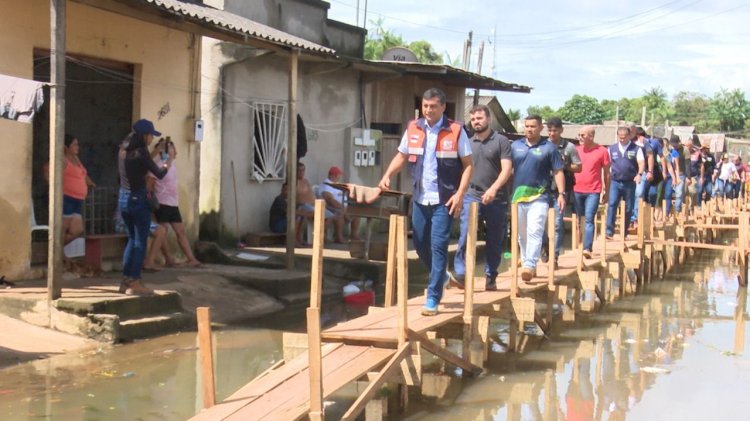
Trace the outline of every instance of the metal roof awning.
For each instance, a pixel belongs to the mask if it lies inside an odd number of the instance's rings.
[[[384,61],[376,60],[367,60],[368,63],[380,65],[397,70],[405,74],[418,76],[422,79],[431,79],[438,80],[446,84],[468,88],[480,89],[511,92],[530,93],[532,88],[527,86],[513,83],[508,83],[475,73],[456,68],[448,65],[440,64],[429,64],[410,62]]]
[[[281,49],[298,49],[304,52],[326,55],[336,55],[334,50],[226,11],[213,8],[199,3],[176,0],[74,0],[79,3],[177,29],[227,41],[254,45],[260,48]]]

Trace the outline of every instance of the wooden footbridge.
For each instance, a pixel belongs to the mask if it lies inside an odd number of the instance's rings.
[[[465,290],[447,289],[435,316],[423,316],[420,311],[425,301],[424,295],[408,299],[407,221],[405,216],[392,215],[390,219],[384,307],[370,307],[367,315],[320,330],[324,202],[318,199],[315,209],[310,305],[307,310],[306,351],[276,364],[221,402],[213,406],[213,377],[210,352],[201,354],[209,363],[203,377],[211,381],[203,397],[208,406],[192,420],[294,420],[304,418],[321,421],[324,417],[324,399],[352,381],[366,382],[367,386],[343,416],[343,420],[354,420],[364,411],[368,420],[382,419],[383,414],[384,390],[395,393],[398,409],[403,409],[407,403],[407,387],[419,385],[422,379],[421,354],[426,351],[459,368],[468,376],[479,374],[488,356],[489,318],[499,318],[511,320],[509,351],[516,350],[518,333],[526,322],[535,323],[546,333],[551,325],[553,304],[565,304],[570,291],[573,295],[573,308],[563,312],[563,318],[579,310],[580,292],[594,292],[601,304],[636,291],[640,286],[665,273],[698,249],[721,250],[735,254],[740,267],[740,284],[747,285],[750,215],[748,201],[736,200],[713,200],[688,213],[688,205],[674,223],[653,224],[653,210],[639,201],[639,221],[636,234],[626,237],[624,203],[618,215],[618,233],[611,239],[605,237],[606,206],[600,210],[596,224],[598,233],[591,258],[584,258],[579,238],[579,220],[572,216],[572,250],[562,253],[555,268],[553,260],[537,268],[537,276],[528,283],[519,278],[517,231],[517,206],[513,206],[511,221],[511,269],[498,275],[498,291],[484,291],[484,278],[466,277]],[[477,210],[475,203],[470,210],[466,266],[466,273],[475,273]],[[719,231],[738,231],[737,242],[732,244],[715,244]],[[461,339],[463,344],[460,354],[449,350],[441,338]],[[549,211],[550,256],[554,256],[554,219]]]

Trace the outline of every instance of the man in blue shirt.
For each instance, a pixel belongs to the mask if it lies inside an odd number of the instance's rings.
[[[552,143],[541,137],[542,119],[537,115],[528,115],[524,123],[525,137],[512,142],[512,161],[514,172],[512,203],[518,203],[518,227],[522,265],[521,276],[524,281],[530,281],[536,274],[536,267],[540,254],[550,200],[550,188],[553,177],[558,193],[557,202],[560,210],[565,209],[565,200],[566,194],[562,160],[557,147]]]
[[[390,178],[406,164],[410,173],[413,184],[413,200],[412,215],[413,241],[420,260],[430,270],[426,302],[422,310],[422,315],[435,315],[443,293],[443,288],[450,276],[447,270],[448,244],[452,220],[460,215],[463,203],[463,197],[469,185],[473,168],[471,146],[461,124],[445,118],[446,98],[444,91],[431,87],[422,96],[422,113],[424,117],[409,123],[396,153],[378,185],[382,190],[390,189]]]
[[[636,185],[641,182],[641,175],[644,171],[645,163],[643,149],[630,140],[630,129],[626,127],[620,127],[617,132],[618,142],[608,147],[611,163],[610,169],[611,173],[609,190],[608,212],[607,216],[606,237],[610,240],[613,236],[617,209],[621,200],[625,200],[625,221],[630,222],[632,215],[635,195]]]

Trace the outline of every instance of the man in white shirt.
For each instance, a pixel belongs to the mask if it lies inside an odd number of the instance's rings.
[[[406,164],[413,180],[413,200],[412,215],[413,241],[420,259],[430,271],[426,302],[422,310],[422,315],[435,315],[443,293],[443,287],[450,277],[447,271],[448,245],[452,219],[460,215],[464,196],[470,181],[473,167],[471,146],[461,124],[448,119],[444,114],[446,107],[446,94],[439,89],[431,88],[424,93],[422,99],[422,118],[409,123],[394,157],[381,180],[378,187],[384,190],[390,189],[390,177],[394,175]]]

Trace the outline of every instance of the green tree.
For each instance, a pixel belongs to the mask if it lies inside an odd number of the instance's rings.
[[[673,97],[672,102],[673,113],[671,119],[678,122],[685,122],[689,125],[695,126],[697,131],[704,132],[718,130],[718,121],[712,118],[710,114],[711,100],[706,96],[699,93],[687,91],[680,91]]]
[[[436,53],[433,49],[432,45],[426,41],[422,40],[420,41],[414,41],[409,44],[408,48],[413,52],[414,52],[417,58],[420,63],[435,64],[443,64],[443,58],[441,54]]]
[[[646,110],[646,121],[655,124],[663,123],[665,121],[672,115],[673,111],[667,99],[667,95],[665,91],[659,87],[654,87],[645,91],[645,92],[637,105],[637,119],[631,119],[631,121],[640,122],[642,114],[641,115],[644,106]],[[653,115],[654,121],[650,122],[649,118]],[[630,111],[636,111],[631,109]]]
[[[715,94],[711,102],[710,111],[711,117],[719,121],[719,130],[724,131],[733,131],[745,129],[745,121],[750,113],[750,104],[746,98],[744,92],[738,88],[731,91],[723,89]]]
[[[605,115],[605,111],[597,99],[589,96],[576,94],[568,100],[565,103],[558,111],[561,119],[564,121],[580,124],[600,124],[603,120]]]
[[[383,25],[384,19],[381,17],[376,20],[371,20],[370,23],[372,26],[373,30],[368,32],[364,48],[364,58],[371,60],[379,60],[387,49],[394,47],[406,45],[403,38],[389,30],[385,29]]]
[[[431,44],[427,41],[422,40],[409,43],[408,45],[400,35],[396,34],[390,30],[384,28],[384,19],[381,17],[374,21],[370,20],[373,30],[369,31],[365,41],[364,52],[364,58],[371,60],[379,60],[387,49],[394,47],[407,47],[415,54],[419,62],[432,64],[444,62],[442,55],[435,52]]]
[[[519,121],[521,117],[521,113],[520,109],[515,109],[509,108],[506,114],[511,122]]]
[[[541,116],[544,121],[556,114],[555,110],[547,105],[542,106],[529,106],[527,109],[527,115],[531,115],[535,114]]]

